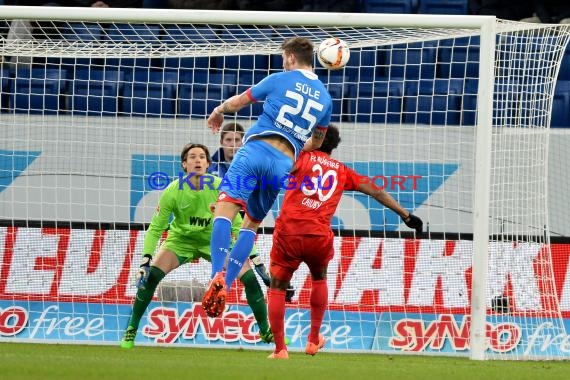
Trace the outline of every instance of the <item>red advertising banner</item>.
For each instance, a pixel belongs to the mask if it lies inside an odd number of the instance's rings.
[[[470,304],[472,241],[396,239],[357,237],[337,237],[335,241],[335,257],[329,267],[329,297],[331,310],[410,312],[464,314]],[[11,300],[92,302],[129,304],[134,294],[133,278],[139,264],[144,232],[135,230],[100,230],[57,228],[0,227],[0,299]],[[508,295],[520,310],[543,310],[552,312],[552,300],[558,301],[564,317],[570,316],[570,284],[568,263],[570,244],[554,244],[549,247],[536,243],[491,243],[489,249],[489,261],[491,268],[488,279],[491,296]],[[297,290],[292,305],[308,306],[310,278],[307,268],[301,268],[292,281]],[[182,278],[198,278],[206,282],[210,273],[210,264],[203,260],[183,267]],[[258,235],[257,246],[263,260],[267,263],[271,244],[271,235]],[[246,304],[243,290],[239,284],[230,294],[229,303]]]

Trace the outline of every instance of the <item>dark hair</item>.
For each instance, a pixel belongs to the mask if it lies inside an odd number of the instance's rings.
[[[180,156],[181,160],[181,163],[185,161],[186,161],[187,155],[189,151],[190,150],[194,148],[200,148],[205,152],[208,164],[209,163],[211,163],[211,158],[209,150],[205,145],[196,143],[187,143],[183,148]]]
[[[288,39],[283,42],[281,46],[282,50],[287,54],[293,54],[301,65],[312,66],[313,60],[313,55],[314,47],[312,42],[308,39],[304,37],[293,37],[295,38]]]
[[[244,127],[240,124],[235,122],[227,122],[221,129],[220,141],[222,141],[225,135],[226,134],[230,132],[235,132],[241,134],[243,138],[245,131]]]
[[[334,149],[336,149],[341,141],[339,130],[334,124],[330,124],[327,129],[323,142],[320,148],[316,149],[330,155]]]

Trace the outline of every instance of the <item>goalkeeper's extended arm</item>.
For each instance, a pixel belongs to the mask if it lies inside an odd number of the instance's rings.
[[[148,254],[143,255],[143,260],[137,273],[136,278],[136,287],[141,290],[144,290],[146,287],[148,279],[150,272],[150,264],[152,259],[152,255]]]

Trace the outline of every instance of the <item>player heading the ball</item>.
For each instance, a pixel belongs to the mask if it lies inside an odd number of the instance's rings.
[[[255,102],[264,100],[263,112],[244,136],[244,145],[237,153],[225,177],[232,184],[241,176],[249,175],[255,178],[281,178],[288,175],[301,150],[312,151],[321,145],[331,118],[332,106],[331,97],[326,88],[313,71],[314,46],[308,38],[296,37],[284,41],[281,46],[284,71],[270,75],[242,93],[228,99],[214,109],[208,118],[207,125],[215,133],[219,131],[225,113],[234,113]],[[211,244],[212,278],[201,305],[211,318],[219,315],[224,311],[226,295],[253,246],[258,227],[269,211],[280,190],[278,187],[266,186],[261,189],[248,188],[232,189],[220,193],[215,211]],[[231,221],[242,207],[246,214],[238,237],[233,249],[229,252]],[[228,258],[226,274],[222,272],[225,259]]]

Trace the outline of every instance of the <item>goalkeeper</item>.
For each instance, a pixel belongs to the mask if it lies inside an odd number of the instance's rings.
[[[213,209],[219,193],[218,188],[221,178],[205,174],[211,161],[208,148],[201,144],[186,144],[181,153],[181,164],[187,176],[191,173],[192,177],[186,177],[181,185],[179,178],[172,182],[164,191],[160,198],[158,207],[145,236],[143,251],[143,260],[137,275],[137,284],[138,290],[135,296],[131,317],[120,345],[124,348],[132,348],[142,316],[152,299],[158,284],[167,274],[181,265],[201,257],[211,262],[210,251],[210,241],[212,230]],[[247,259],[238,276],[245,289],[247,301],[252,310],[258,324],[262,341],[269,343],[273,341],[273,335],[268,323],[267,307],[261,287]],[[242,223],[241,216],[237,214],[232,223],[232,230],[236,235]],[[168,236],[159,249],[158,253],[153,257],[156,246],[163,233],[168,228]],[[168,223],[172,214],[173,220]]]

